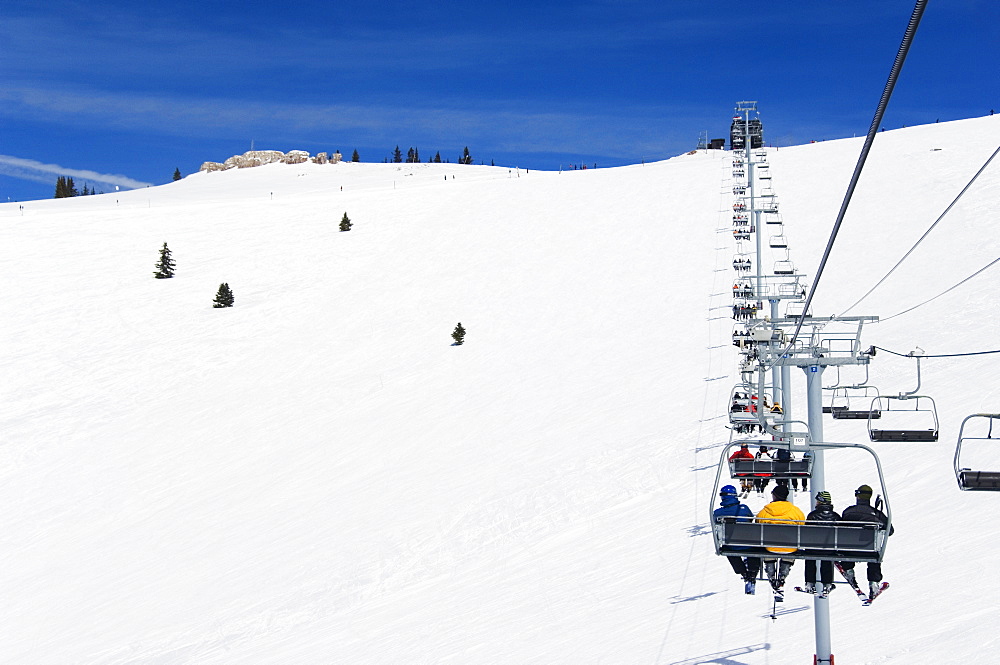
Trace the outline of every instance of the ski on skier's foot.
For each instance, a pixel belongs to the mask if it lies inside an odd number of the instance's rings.
[[[890,585],[886,582],[882,582],[877,592],[869,596],[866,605],[869,605],[886,590]]]
[[[849,577],[845,574],[845,570],[839,562],[835,562],[835,566],[840,573],[845,579],[858,596],[864,606],[869,605],[871,601],[868,596],[868,595],[863,592],[856,582],[851,582]]]
[[[854,590],[858,596],[859,600],[866,606],[870,604],[870,600],[867,595],[859,587],[855,585],[851,585]]]
[[[814,589],[806,588],[798,586],[795,586],[794,589],[795,591],[805,593],[812,595],[816,593]]]

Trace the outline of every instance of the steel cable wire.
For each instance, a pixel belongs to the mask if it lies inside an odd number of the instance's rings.
[[[934,222],[894,266],[866,293],[854,303],[845,309],[839,316],[844,315],[863,301],[883,283],[916,249],[937,225],[950,211],[978,178],[1000,151],[1000,145],[961,191]],[[996,262],[996,260],[976,273],[930,300],[932,300],[964,283]],[[892,316],[896,316],[921,306],[918,305]],[[888,317],[882,321],[894,317]],[[921,304],[926,304],[929,300]]]
[[[927,4],[927,0],[917,0],[882,94],[849,185],[818,268],[812,287],[809,291],[803,309],[803,315],[799,320],[788,344],[777,354],[779,358],[788,352],[794,344],[806,318],[805,314],[810,311],[810,306],[823,273],[853,194],[881,123],[904,62]]]

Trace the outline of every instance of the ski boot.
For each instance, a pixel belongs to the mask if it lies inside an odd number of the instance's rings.
[[[779,588],[783,587],[786,579],[789,573],[793,563],[792,561],[781,560],[778,570],[777,580]]]

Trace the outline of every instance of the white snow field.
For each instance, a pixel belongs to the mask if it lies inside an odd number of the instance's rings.
[[[652,164],[562,173],[444,164],[303,164],[195,174],[165,186],[97,196],[0,205],[0,508],[0,662],[15,664],[588,664],[811,664],[814,651],[812,598],[791,592],[774,622],[763,583],[752,597],[713,547],[708,517],[738,359],[733,345],[729,152],[705,151]],[[873,443],[884,466],[896,530],[883,563],[890,589],[867,609],[843,586],[830,599],[836,663],[980,663],[999,650],[997,494],[958,491],[951,465],[959,422],[971,412],[1000,412],[1000,357],[979,355],[923,361],[921,391],[937,400],[942,432],[939,444]],[[812,308],[816,315],[842,314],[912,246],[1000,144],[1000,115],[880,133]],[[890,317],[947,289],[1000,256],[1000,163],[993,163],[892,278],[850,313]],[[767,150],[795,264],[812,279],[862,144],[862,138]],[[997,266],[932,302],[865,329],[863,342],[904,354],[919,346],[928,355],[1000,350]],[[881,351],[871,363],[871,382],[891,395],[916,387],[914,361]],[[878,478],[865,461],[827,465],[828,486],[838,511],[853,501],[853,488]],[[864,422],[827,420],[826,440],[867,442]],[[176,278],[156,281],[152,274],[164,241],[176,260]],[[235,292],[235,308],[214,309],[211,301],[223,281]],[[793,369],[797,405],[804,409],[804,375]],[[458,321],[468,330],[464,346],[450,345]],[[355,227],[337,231],[345,210]]]

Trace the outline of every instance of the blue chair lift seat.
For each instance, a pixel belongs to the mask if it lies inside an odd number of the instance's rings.
[[[874,442],[937,442],[939,435],[939,423],[935,404],[933,399],[926,396],[908,395],[904,397],[886,396],[875,397],[871,404],[868,425],[870,440]],[[896,414],[905,414],[908,419],[917,416],[925,422],[930,421],[933,427],[919,428],[887,427],[883,429],[876,429],[873,425],[873,421],[878,418],[882,418],[886,414]],[[894,401],[904,404],[914,403],[914,408],[893,408]],[[890,425],[899,421],[891,420]],[[922,403],[929,406],[920,407]]]
[[[747,459],[729,459],[730,472],[731,478],[760,478],[765,477],[773,479],[811,478],[812,458],[788,461]]]
[[[870,439],[874,442],[934,442],[938,441],[939,433],[937,429],[915,430],[886,430],[870,429]]]
[[[804,559],[842,561],[875,562],[882,561],[886,531],[875,524],[814,522],[798,523],[777,523],[739,522],[737,517],[723,518],[714,525],[718,554],[729,556],[749,556],[758,555],[765,558]],[[784,548],[795,548],[794,552],[777,553],[768,551],[767,547]]]
[[[881,411],[857,410],[852,410],[847,407],[830,407],[824,407],[824,412],[830,413],[834,419],[881,419]],[[825,410],[829,408],[830,412]]]
[[[959,480],[960,488],[964,490],[973,490],[1000,491],[1000,472],[994,471],[975,471],[968,469],[961,469],[959,473]]]
[[[992,466],[991,460],[996,460],[995,447],[1000,440],[1000,435],[994,435],[993,428],[995,423],[1000,422],[1000,414],[979,413],[966,416],[961,425],[954,460],[954,467],[959,488],[964,491],[1000,491],[1000,471],[976,470],[963,466],[961,461],[963,445],[974,441],[973,447],[982,450],[976,456],[978,461],[984,461]],[[987,432],[976,431],[976,426],[972,425],[972,433],[966,433],[966,426],[971,421],[975,421],[981,427],[988,427]],[[981,423],[986,418],[986,425]]]

